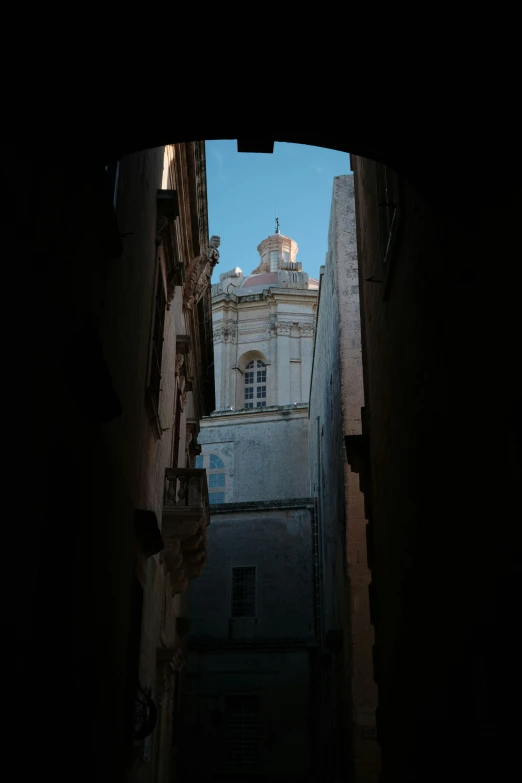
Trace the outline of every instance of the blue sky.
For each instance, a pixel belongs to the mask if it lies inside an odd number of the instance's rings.
[[[297,144],[275,143],[273,154],[238,153],[236,140],[206,141],[207,177],[210,233],[221,236],[220,261],[214,272],[213,281],[219,280],[219,274],[239,265],[246,276],[259,264],[257,245],[275,230],[275,208],[277,207],[281,232],[298,242],[299,252],[297,258],[311,277],[317,278],[327,250],[327,237],[334,176],[350,173],[349,155],[343,152]]]

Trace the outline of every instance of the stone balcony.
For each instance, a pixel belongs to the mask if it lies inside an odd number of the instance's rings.
[[[165,486],[162,521],[162,536],[165,547],[162,554],[171,582],[173,595],[181,592],[186,588],[189,579],[200,576],[206,561],[206,530],[210,520],[206,471],[202,469],[192,469],[170,468],[165,470]]]

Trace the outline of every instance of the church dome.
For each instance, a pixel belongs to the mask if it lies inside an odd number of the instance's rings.
[[[319,286],[318,281],[309,277],[302,269],[302,264],[296,260],[298,249],[297,243],[289,237],[276,231],[261,242],[257,248],[260,257],[258,266],[248,275],[244,277],[241,268],[236,268],[220,275],[220,284],[213,286],[213,295],[218,295],[225,291],[230,292],[235,290],[237,296],[246,296],[252,294],[259,294],[269,288],[292,289],[306,289],[317,290]]]
[[[261,287],[278,286],[279,278],[278,272],[264,272],[257,274],[253,274],[245,278],[241,284],[241,288],[246,288],[254,286],[263,286]]]

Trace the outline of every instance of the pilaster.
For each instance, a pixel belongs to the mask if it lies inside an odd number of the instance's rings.
[[[277,405],[283,405],[291,403],[290,374],[290,338],[292,324],[284,322],[276,322],[275,327],[277,335]]]

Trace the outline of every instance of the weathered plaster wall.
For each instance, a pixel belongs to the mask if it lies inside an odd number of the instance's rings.
[[[190,647],[186,677],[187,691],[185,717],[186,745],[183,752],[188,759],[187,780],[203,781],[205,773],[227,772],[227,739],[224,733],[226,695],[239,692],[255,694],[260,698],[260,766],[257,771],[276,781],[302,781],[310,774],[311,744],[306,742],[312,708],[312,675],[310,657],[316,646],[313,628],[312,502],[305,499],[259,503],[225,504],[214,508],[208,532],[210,557],[202,578],[191,584],[188,593],[188,611],[191,618]],[[242,631],[248,642],[237,642],[237,620],[231,619],[231,579],[233,566],[256,565],[256,617],[252,623],[248,620]],[[203,739],[206,754],[194,754]],[[222,713],[222,722],[211,719],[215,711]]]
[[[520,188],[505,192],[498,187],[506,167],[497,155],[495,175],[470,189],[464,178],[455,182],[451,165],[433,177],[443,181],[440,199],[419,191],[404,177],[399,177],[400,224],[386,297],[382,285],[383,273],[377,163],[353,156],[357,211],[369,464],[366,479],[371,535],[376,678],[379,686],[378,728],[383,760],[383,780],[438,781],[451,770],[452,776],[478,780],[504,779],[517,762],[520,647],[518,621],[521,542],[519,506],[521,383],[518,356],[520,352],[520,263],[503,270],[519,243]]]
[[[306,406],[288,407],[239,412],[233,412],[203,418],[198,439],[204,453],[215,451],[225,460],[229,474],[229,502],[237,502],[305,497],[309,494],[308,471],[308,424]]]
[[[275,783],[299,783],[310,778],[310,744],[302,741],[307,736],[310,708],[310,666],[309,653],[303,649],[274,651],[256,650],[237,652],[230,650],[201,653],[193,652],[189,656],[185,678],[187,687],[184,710],[186,717],[184,744],[186,783],[199,783],[216,775],[230,773],[230,769],[227,765],[226,696],[232,693],[245,692],[258,695],[260,702],[260,768],[256,771]]]
[[[231,601],[231,570],[233,566],[257,565],[257,610],[256,637],[313,639],[313,588],[311,506],[285,508],[285,502],[267,504],[270,508],[252,508],[250,504],[243,510],[229,510],[221,504],[219,512],[213,513],[208,531],[209,560],[203,576],[191,584],[188,597],[190,615],[193,619],[190,637],[202,635],[217,639],[228,639]]]
[[[323,558],[323,600],[325,630],[342,629],[344,644],[337,663],[343,697],[342,705],[337,706],[337,720],[345,732],[344,747],[348,747],[351,738],[355,781],[377,781],[379,773],[379,748],[373,737],[378,690],[373,680],[372,655],[373,631],[370,623],[368,589],[370,578],[366,553],[366,522],[364,514],[364,499],[359,487],[359,476],[352,473],[346,457],[344,435],[360,435],[363,392],[353,180],[352,175],[334,178],[326,264],[321,270],[321,283],[317,321],[310,407],[310,471],[312,492],[318,499]],[[339,745],[343,748],[343,738],[339,735]]]

